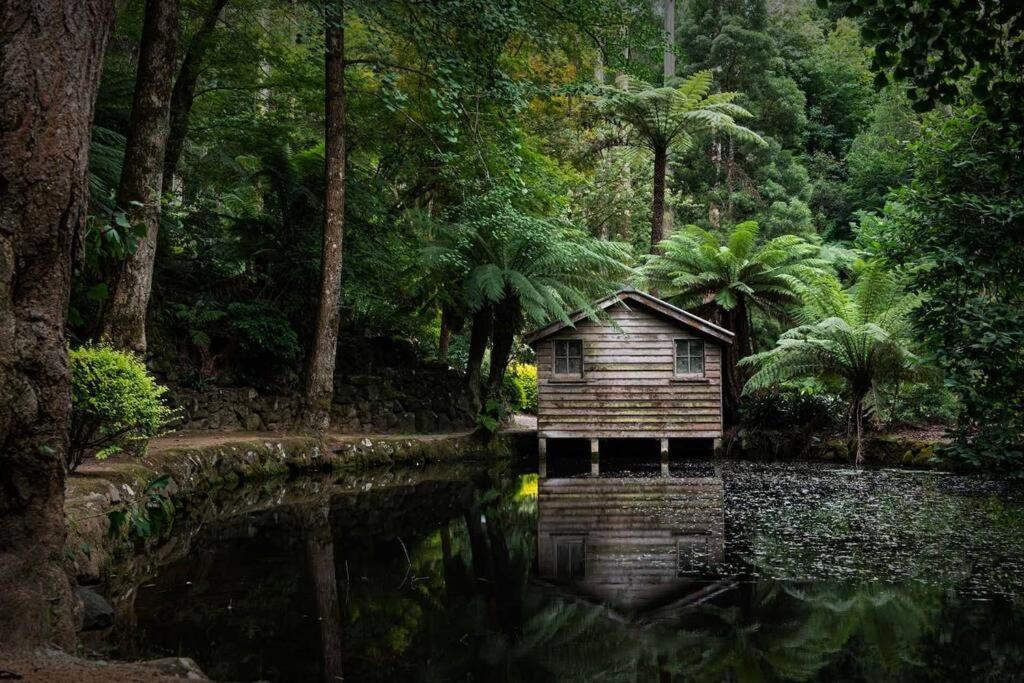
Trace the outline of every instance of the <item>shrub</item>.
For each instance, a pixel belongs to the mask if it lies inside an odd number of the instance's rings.
[[[537,369],[535,365],[522,363],[514,363],[509,366],[508,374],[510,374],[520,387],[524,396],[524,400],[520,409],[523,412],[530,414],[536,414],[538,409],[538,390]]]
[[[744,428],[756,430],[784,430],[793,429],[814,431],[830,429],[842,423],[844,412],[844,402],[836,396],[822,393],[810,393],[791,391],[763,391],[743,397],[740,408],[740,422]]]
[[[898,385],[891,390],[882,394],[879,403],[876,407],[876,419],[885,426],[905,424],[917,425],[924,424],[933,424],[950,425],[954,424],[959,408],[956,396],[939,382],[906,382]]]
[[[519,412],[523,407],[526,401],[526,397],[523,389],[517,378],[510,372],[506,372],[503,378],[500,391],[504,412],[508,414]]]
[[[72,420],[70,445],[67,466],[73,472],[90,453],[101,459],[118,452],[125,451],[141,455],[145,450],[148,439],[163,433],[174,417],[174,412],[162,402],[166,388],[156,383],[141,361],[133,355],[101,345],[72,349],[69,354],[72,386]]]

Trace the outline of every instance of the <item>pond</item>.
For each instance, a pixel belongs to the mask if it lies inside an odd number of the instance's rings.
[[[217,681],[431,681],[1012,680],[1024,672],[1024,498],[995,479],[923,472],[851,469],[813,464],[760,464],[739,462],[678,467],[669,478],[649,475],[645,467],[600,476],[547,478],[500,467],[435,468],[316,482],[296,481],[279,501],[234,512],[194,527],[187,548],[134,591],[129,625],[117,635],[119,656],[190,655]]]

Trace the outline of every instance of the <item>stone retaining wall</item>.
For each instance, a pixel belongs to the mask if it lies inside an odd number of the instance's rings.
[[[383,369],[372,375],[358,375],[336,378],[331,418],[331,427],[346,433],[416,433],[445,432],[473,427],[474,418],[461,375],[457,371],[441,367]],[[301,398],[298,394],[262,395],[250,388],[212,388],[201,391],[174,386],[169,394],[171,403],[182,412],[181,430],[249,431],[285,431],[297,426]]]

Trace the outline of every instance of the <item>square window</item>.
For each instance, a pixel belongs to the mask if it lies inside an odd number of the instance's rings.
[[[698,375],[703,376],[705,371],[704,342],[695,340],[675,340],[675,371],[677,375]]]
[[[566,375],[583,376],[582,340],[564,340],[554,342],[554,373],[557,375]]]

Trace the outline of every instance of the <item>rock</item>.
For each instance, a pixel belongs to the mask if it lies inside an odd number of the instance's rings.
[[[250,413],[245,417],[244,424],[245,429],[249,431],[260,431],[262,424],[259,415],[254,413]]]
[[[140,666],[153,669],[163,675],[168,676],[193,680],[209,680],[198,666],[195,661],[190,658],[184,657],[168,657],[164,658],[140,662]]]
[[[107,600],[92,588],[85,586],[77,586],[75,590],[75,595],[83,603],[83,617],[81,631],[101,630],[112,626],[114,613],[113,608]]]

